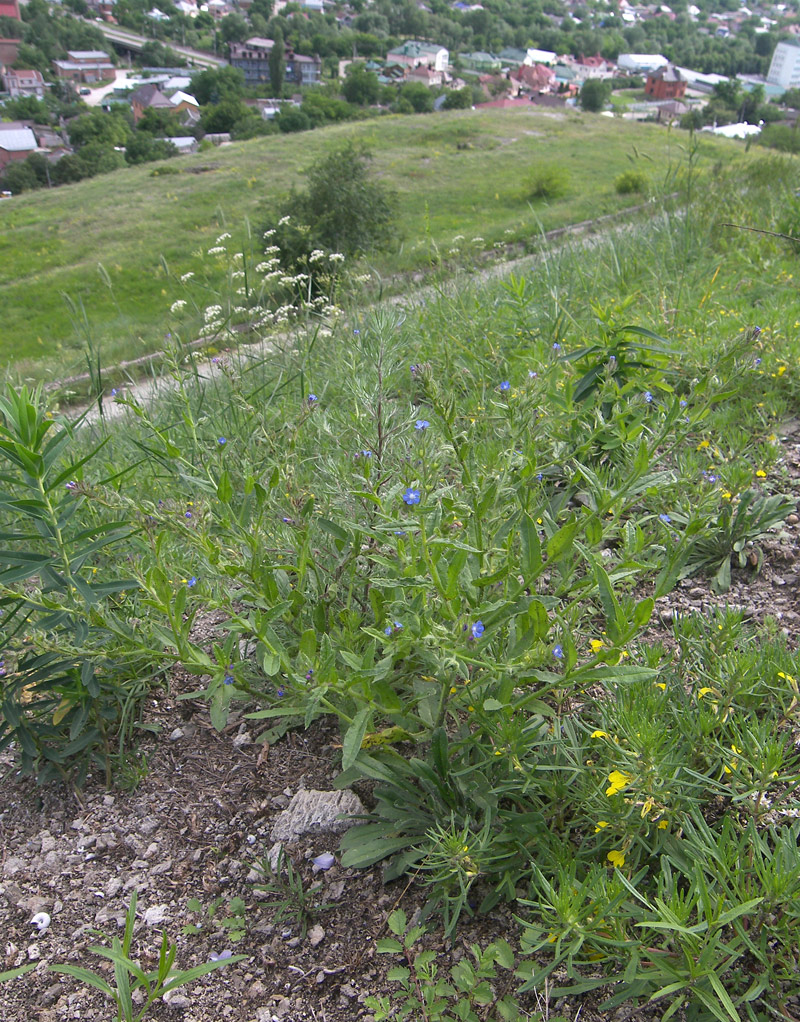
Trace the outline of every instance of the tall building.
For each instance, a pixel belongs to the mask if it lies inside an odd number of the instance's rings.
[[[785,89],[800,87],[800,47],[786,42],[779,42],[775,49],[767,76],[767,82],[780,86]]]

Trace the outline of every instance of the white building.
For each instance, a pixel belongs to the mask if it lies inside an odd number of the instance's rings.
[[[662,67],[666,67],[669,62],[665,56],[658,54],[620,54],[617,61],[618,69],[637,74],[642,74],[657,70]]]
[[[767,81],[772,84],[778,85],[785,89],[794,88],[800,86],[800,47],[786,42],[779,42],[774,52],[767,76]]]

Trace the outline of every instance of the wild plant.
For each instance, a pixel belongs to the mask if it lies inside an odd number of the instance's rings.
[[[254,863],[254,869],[263,875],[263,879],[253,884],[254,889],[273,896],[276,900],[269,903],[273,910],[272,921],[276,926],[285,920],[289,920],[299,927],[301,936],[305,937],[309,925],[316,919],[318,915],[332,906],[321,901],[322,883],[317,883],[309,887],[305,885],[301,874],[295,866],[290,855],[281,846],[274,861],[269,854]]]

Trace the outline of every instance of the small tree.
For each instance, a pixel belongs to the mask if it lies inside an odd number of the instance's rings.
[[[355,63],[348,67],[342,90],[343,95],[348,102],[357,105],[364,106],[376,103],[380,92],[380,84],[376,75],[366,70],[363,64]]]
[[[286,75],[286,54],[283,34],[280,28],[276,28],[274,34],[274,44],[269,56],[269,68],[271,88],[273,95],[279,98],[282,94]]]
[[[611,86],[609,82],[600,79],[590,78],[583,83],[580,93],[579,100],[582,108],[587,111],[592,112],[600,112],[604,107],[611,93]]]

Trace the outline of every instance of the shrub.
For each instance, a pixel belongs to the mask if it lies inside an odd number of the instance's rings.
[[[647,191],[648,181],[647,177],[643,172],[634,170],[628,170],[619,175],[615,180],[615,189],[618,194],[623,195],[638,193],[644,193]]]
[[[569,174],[566,169],[555,165],[546,165],[536,169],[530,177],[527,190],[530,197],[534,199],[546,199],[551,200],[564,196],[569,189]]]

